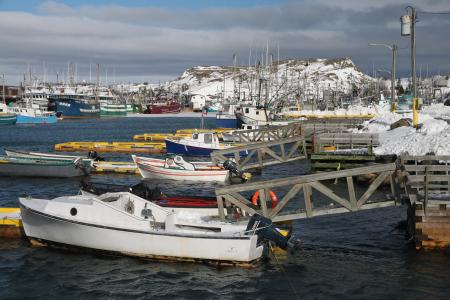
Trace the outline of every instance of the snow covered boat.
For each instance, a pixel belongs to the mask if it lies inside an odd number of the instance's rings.
[[[285,237],[272,225],[270,220],[255,214],[247,225],[243,225],[203,219],[185,218],[153,203],[147,201],[130,193],[109,193],[96,197],[79,195],[59,197],[51,200],[29,198],[19,198],[23,225],[25,233],[32,243],[44,245],[72,246],[147,258],[207,262],[214,262],[219,264],[238,263],[248,264],[257,260],[263,255],[264,241],[271,239],[279,246],[286,249],[289,237]]]
[[[191,138],[183,138],[177,139],[167,138],[165,139],[166,149],[167,153],[184,155],[191,156],[209,156],[213,150],[221,150],[233,147],[236,145],[226,144],[220,143],[216,135],[212,132],[194,132]],[[241,152],[240,155],[245,156],[249,154],[245,152]]]
[[[226,182],[229,178],[229,171],[220,166],[213,165],[211,162],[188,162],[178,155],[164,159],[159,159],[140,157],[132,155],[133,160],[136,164],[143,178],[158,178],[182,181],[186,180],[190,181],[209,182]]]
[[[90,171],[90,168],[83,164],[80,158],[72,160],[39,159],[2,156],[4,157],[0,157],[0,175],[5,176],[42,177],[48,177],[65,178],[89,175]]]

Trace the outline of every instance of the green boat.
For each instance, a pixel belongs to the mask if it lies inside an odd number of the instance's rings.
[[[0,156],[0,176],[21,177],[48,177],[65,178],[89,175],[90,169],[85,166],[80,158],[72,160],[61,160],[38,158],[40,159],[17,157]]]
[[[127,114],[127,106],[124,104],[105,104],[100,106],[100,116],[103,117],[107,117],[126,116]]]
[[[17,120],[17,116],[13,114],[0,114],[0,125],[4,124],[7,125],[11,125],[16,124]]]

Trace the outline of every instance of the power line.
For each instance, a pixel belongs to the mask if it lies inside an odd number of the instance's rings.
[[[439,14],[446,15],[450,15],[450,11],[448,12],[437,12],[421,11],[416,11],[424,14]]]

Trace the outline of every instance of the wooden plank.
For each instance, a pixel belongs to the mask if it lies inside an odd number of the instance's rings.
[[[257,213],[257,211],[247,205],[248,201],[244,202],[242,199],[246,200],[245,198],[238,194],[232,193],[233,194],[223,196],[225,199],[229,201],[236,206],[240,208],[244,211],[248,213],[250,215]]]
[[[380,174],[378,176],[371,184],[367,190],[361,197],[358,201],[357,203],[358,207],[365,203],[378,187],[381,185],[385,178],[391,174],[391,172],[385,171],[387,172],[383,172]]]
[[[357,209],[357,204],[355,191],[353,181],[353,177],[346,177],[347,182],[347,186],[349,195],[350,203],[351,210],[353,211]]]
[[[316,181],[331,180],[338,178],[342,178],[350,176],[354,177],[362,174],[377,173],[393,171],[397,168],[394,162],[389,164],[385,164],[375,165],[367,167],[363,167],[323,173],[313,174],[276,179],[255,182],[251,182],[240,184],[235,184],[230,186],[222,187],[216,189],[216,194],[226,194],[231,191],[236,192],[240,192],[252,190],[256,190],[262,187],[267,187],[272,188],[282,186],[307,183]]]
[[[312,217],[312,204],[311,199],[312,193],[311,188],[309,184],[303,184],[304,199],[306,214],[307,217]]]
[[[313,182],[309,184],[311,186],[320,192],[336,202],[349,210],[352,210],[350,202],[348,200],[341,197],[336,194],[330,189],[321,183],[319,182]]]
[[[218,208],[219,217],[221,220],[225,220],[224,207],[223,202],[223,198],[224,197],[220,196],[215,197],[217,198]]]
[[[303,185],[299,184],[295,184],[282,199],[278,202],[277,206],[273,209],[272,210],[270,214],[270,218],[272,218],[276,216],[292,198],[303,188]]]

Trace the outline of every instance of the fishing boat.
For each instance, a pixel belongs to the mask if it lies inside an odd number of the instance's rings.
[[[213,150],[221,150],[233,147],[236,145],[226,144],[220,143],[217,136],[212,132],[194,132],[190,138],[182,138],[178,139],[170,138],[166,138],[165,141],[166,149],[167,153],[184,155],[191,156],[209,156]],[[246,152],[240,152],[241,156],[245,156],[249,154],[245,151]]]
[[[19,199],[24,230],[31,243],[43,245],[84,248],[111,253],[148,258],[187,261],[210,262],[217,264],[246,264],[255,262],[262,256],[266,241],[270,239],[283,249],[289,247],[289,238],[282,235],[273,225],[270,220],[255,214],[246,225],[210,220],[205,221],[204,218],[186,218],[156,204],[127,192],[125,193],[109,193],[94,197],[82,195],[60,197],[50,200],[27,197]]]
[[[169,101],[159,102],[155,102],[149,103],[145,106],[148,108],[144,111],[144,114],[160,114],[179,113],[181,110],[181,106],[179,102],[173,101],[167,100]]]
[[[270,122],[269,115],[269,110],[262,107],[251,105],[243,105],[240,109],[235,112],[236,116],[238,120],[238,126],[241,126],[242,124],[259,125],[266,125]]]
[[[100,107],[98,102],[92,99],[89,95],[79,94],[66,94],[62,93],[60,94],[54,94],[49,96],[49,105],[54,106],[56,110],[56,112],[64,118],[91,118],[98,117],[100,112]]]
[[[1,113],[0,114],[0,125],[11,125],[16,124],[17,120],[17,116],[15,114]]]
[[[225,107],[224,111],[218,112],[216,115],[216,120],[215,124],[217,128],[238,128],[238,121],[236,116],[235,113],[237,106],[238,105],[226,104]]]
[[[100,116],[103,117],[109,117],[126,116],[127,114],[127,105],[125,104],[124,104],[105,103],[100,105]]]
[[[256,125],[242,124],[240,130],[234,130],[229,132],[225,132],[221,133],[222,140],[225,142],[239,142],[239,138],[237,134],[237,133],[249,130],[255,130],[260,128],[260,126]],[[256,135],[258,135],[258,133],[253,133],[249,135],[253,137]]]
[[[85,165],[80,158],[72,160],[39,159],[3,156],[0,156],[0,176],[23,177],[48,177],[65,178],[89,175],[91,169]]]
[[[149,158],[132,155],[133,160],[136,164],[140,173],[143,178],[157,178],[181,181],[215,182],[225,183],[229,178],[230,172],[222,167],[214,165],[210,162],[188,162],[178,155],[168,157],[164,160],[160,159]]]
[[[57,122],[57,118],[55,113],[50,111],[42,110],[38,108],[34,108],[27,105],[19,106],[8,106],[5,104],[0,104],[0,113],[4,112],[16,115],[16,124],[49,124]]]
[[[162,193],[158,186],[147,181],[142,181],[132,186],[81,181],[80,186],[80,194],[84,195],[97,196],[113,192],[129,192],[148,201],[150,201],[158,205],[169,209],[175,212],[182,212],[182,211],[194,213],[207,216],[218,216],[218,207],[216,197],[187,196],[185,195],[166,195]],[[243,215],[243,211],[237,211],[237,213]],[[223,212],[227,215],[227,210]]]

